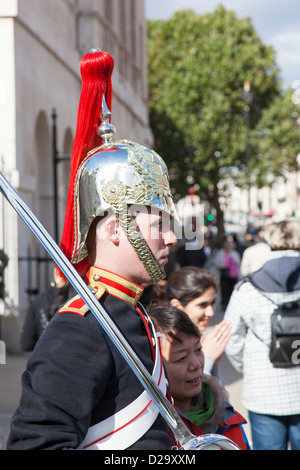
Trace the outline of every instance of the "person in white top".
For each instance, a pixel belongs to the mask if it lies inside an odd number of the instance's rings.
[[[273,363],[270,355],[271,341],[271,318],[278,305],[287,302],[295,302],[300,300],[300,224],[298,220],[288,220],[271,224],[266,229],[266,240],[272,249],[267,260],[262,268],[251,274],[237,285],[232,295],[224,317],[226,321],[230,322],[232,335],[228,342],[225,350],[227,356],[235,369],[243,374],[243,403],[249,412],[254,450],[286,450],[289,444],[293,450],[300,450],[300,369],[297,350],[290,349],[290,360],[294,359],[294,352],[296,356],[294,363],[279,367]]]
[[[267,259],[269,255],[271,250],[269,245],[265,242],[264,237],[264,230],[260,230],[255,239],[255,243],[251,246],[247,247],[243,253],[240,267],[241,275],[245,276],[256,271],[261,268]]]

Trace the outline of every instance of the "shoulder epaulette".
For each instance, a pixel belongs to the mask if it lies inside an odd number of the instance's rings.
[[[81,297],[77,294],[63,305],[61,309],[60,309],[58,313],[60,314],[68,312],[74,313],[83,316],[90,310],[89,308]],[[99,285],[95,293],[93,290],[94,295],[98,300],[102,297],[106,290],[105,286],[103,285]]]

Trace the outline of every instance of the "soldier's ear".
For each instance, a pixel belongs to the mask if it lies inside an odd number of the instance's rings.
[[[113,217],[108,220],[107,221],[105,225],[105,231],[108,239],[112,241],[115,245],[118,245],[120,241],[121,233],[121,228],[118,220],[114,217]]]

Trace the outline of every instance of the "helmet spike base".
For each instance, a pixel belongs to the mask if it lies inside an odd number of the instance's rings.
[[[111,112],[108,107],[106,103],[105,97],[103,95],[102,100],[102,123],[97,129],[97,133],[101,138],[102,139],[104,144],[108,144],[112,142],[112,138],[115,133],[116,133],[116,129],[114,125],[110,123],[111,116]]]

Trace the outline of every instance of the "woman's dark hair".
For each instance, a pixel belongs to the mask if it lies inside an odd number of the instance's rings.
[[[171,306],[169,302],[160,302],[150,308],[148,312],[158,332],[170,337],[175,340],[181,342],[181,340],[177,333],[179,333],[188,336],[194,336],[200,338],[201,334],[196,326],[190,319],[184,311],[180,310],[173,306]]]
[[[218,280],[208,269],[191,266],[187,266],[173,272],[170,276],[165,289],[166,297],[168,300],[175,299],[179,300],[183,307],[187,305],[191,301],[200,296],[208,289],[212,287],[217,291],[218,285]]]

